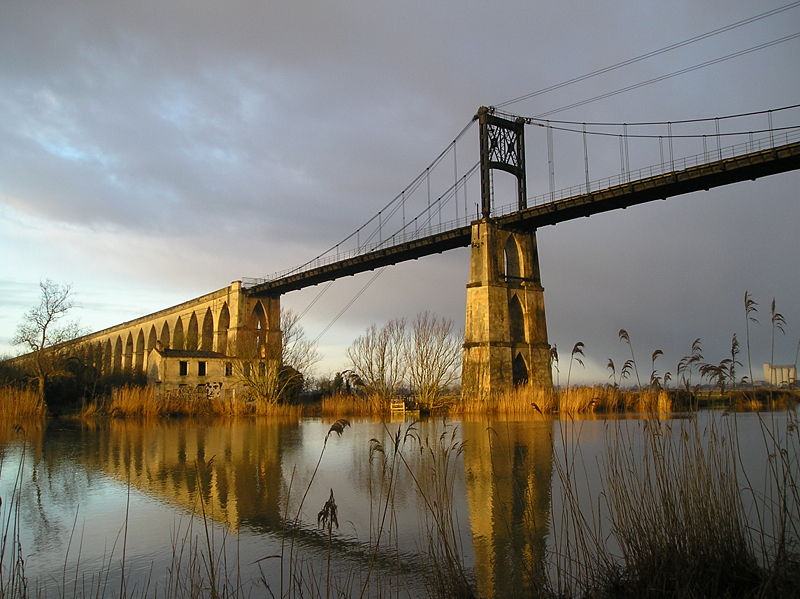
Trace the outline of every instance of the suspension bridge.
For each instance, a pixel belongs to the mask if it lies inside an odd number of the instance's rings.
[[[150,382],[165,383],[161,388],[212,385],[216,390],[236,384],[230,360],[265,361],[281,357],[280,298],[284,293],[460,247],[470,247],[462,384],[465,393],[487,393],[525,381],[552,386],[543,286],[540,278],[536,233],[539,228],[582,217],[798,169],[800,165],[800,104],[767,110],[688,120],[627,123],[558,121],[506,113],[483,106],[445,149],[412,181],[362,225],[331,248],[297,267],[262,278],[245,278],[219,290],[166,309],[68,342],[67,351],[102,373],[129,371],[146,373]],[[556,168],[582,180],[568,187],[556,187]],[[546,189],[529,195],[529,180]],[[477,138],[466,135],[477,127]],[[526,155],[538,157],[531,164]],[[312,303],[328,288],[324,286]]]
[[[481,196],[481,218],[493,218],[498,226],[528,230],[598,213],[797,169],[800,159],[800,128],[784,127],[723,133],[718,130],[720,120],[758,116],[771,117],[775,111],[685,121],[631,124],[602,124],[626,129],[618,134],[594,131],[569,129],[558,124],[578,124],[535,120],[512,115],[494,116],[498,111],[483,107],[471,122],[479,122],[481,113],[486,117],[486,134],[494,157],[482,155],[483,170],[496,168],[519,174],[523,181],[521,189],[526,190],[524,152],[511,147],[517,140],[508,138],[507,131],[521,131],[519,123],[545,128],[548,133],[548,152],[552,174],[552,132],[556,130],[577,133],[583,138],[585,183],[529,197],[519,197],[517,203],[494,206],[490,175],[483,173],[488,188]],[[457,195],[460,190],[467,197],[466,183],[482,164],[475,163],[439,196],[411,220],[403,219],[391,233],[390,226],[412,205],[410,191],[419,187],[422,180],[429,184],[432,171],[441,163],[441,155],[396,198],[350,235],[330,249],[300,266],[262,278],[243,278],[249,293],[256,296],[278,295],[340,278],[456,248],[470,246],[471,223],[477,216],[465,209],[458,215]],[[620,173],[595,181],[588,181],[589,161],[587,138],[590,134],[616,138],[622,144]],[[633,139],[650,139],[658,142],[661,161],[631,171],[628,142]],[[673,144],[677,139],[702,141],[703,152],[675,158]],[[672,134],[672,128],[682,124],[702,124],[709,122],[716,124],[716,133]],[[634,127],[666,125],[669,131],[662,135],[629,133]],[[442,221],[442,214],[448,202],[455,217]],[[722,145],[722,141],[735,136],[748,138],[737,143]],[[793,106],[776,111],[781,112],[800,108]],[[670,148],[665,156],[665,142]],[[521,153],[518,164],[514,158]]]
[[[298,267],[261,279],[243,279],[246,293],[253,298],[276,298],[284,293],[460,247],[471,246],[470,280],[467,285],[463,386],[469,392],[485,393],[527,380],[551,386],[549,352],[535,233],[538,228],[582,217],[797,169],[800,165],[800,130],[796,122],[775,125],[775,117],[796,119],[800,105],[732,115],[684,120],[628,123],[552,121],[506,113],[484,106],[446,149],[399,194],[360,227],[330,249]],[[528,196],[525,131],[528,126],[545,132],[549,191]],[[555,185],[555,135],[572,137],[572,150],[583,156],[583,182],[558,190]],[[590,160],[590,137],[601,141],[599,162],[606,166],[619,149],[619,171],[593,182],[589,174],[597,168]],[[478,159],[459,171],[459,142],[475,123],[478,128]],[[501,204],[495,182],[496,170],[511,175],[517,186],[511,203]],[[479,172],[479,189],[471,192],[480,201],[470,210],[469,181]],[[630,161],[658,155],[658,161],[632,170]],[[683,149],[694,144],[695,152],[676,155],[679,146]],[[431,193],[438,183],[442,193]]]

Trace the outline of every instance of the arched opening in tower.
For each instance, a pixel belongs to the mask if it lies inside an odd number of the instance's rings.
[[[522,275],[521,271],[520,250],[514,235],[509,235],[509,236],[504,247],[504,271],[506,279],[511,279],[512,280],[521,278]]]
[[[509,317],[510,339],[512,344],[526,343],[525,328],[525,316],[519,298],[515,294],[509,300]]]
[[[529,378],[528,368],[522,353],[518,352],[512,363],[512,370],[513,384],[518,385],[526,383]]]

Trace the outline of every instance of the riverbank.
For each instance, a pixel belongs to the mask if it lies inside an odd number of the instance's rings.
[[[742,388],[721,393],[717,390],[690,391],[671,389],[622,389],[612,386],[581,386],[549,390],[523,385],[508,391],[481,398],[461,398],[454,393],[435,406],[418,405],[413,398],[384,398],[379,396],[350,393],[308,398],[291,403],[276,403],[226,395],[208,395],[205,390],[181,389],[161,394],[155,387],[125,386],[113,389],[110,396],[78,407],[68,416],[128,418],[159,418],[201,416],[226,416],[311,415],[337,417],[372,416],[386,416],[400,405],[407,412],[459,415],[476,414],[537,415],[557,415],[567,417],[583,414],[631,413],[636,414],[665,414],[715,408],[742,411],[785,409],[800,402],[800,389]],[[11,419],[46,416],[47,408],[34,391],[4,386],[0,391],[0,417]]]

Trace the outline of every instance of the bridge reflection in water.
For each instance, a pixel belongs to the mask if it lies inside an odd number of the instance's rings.
[[[107,435],[98,435],[97,453],[87,456],[87,465],[93,465],[122,482],[174,505],[197,512],[205,511],[207,516],[235,531],[244,525],[276,531],[281,525],[280,501],[283,477],[281,455],[295,437],[288,432],[297,428],[296,420],[273,419],[235,422],[199,423],[191,421],[156,424],[120,421],[111,421]]]
[[[51,427],[27,438],[35,448],[33,461],[41,465],[38,476],[47,473],[47,488],[63,487],[62,491],[45,491],[39,499],[43,514],[62,512],[67,525],[79,510],[96,537],[114,540],[125,516],[119,507],[120,493],[129,483],[137,498],[146,495],[167,507],[162,517],[180,519],[189,511],[202,514],[240,539],[240,559],[247,565],[278,547],[281,539],[292,538],[313,562],[330,549],[334,560],[353,569],[356,579],[371,569],[373,579],[390,580],[406,589],[419,588],[431,566],[425,538],[419,538],[422,502],[414,495],[410,476],[403,476],[395,498],[396,538],[376,551],[369,543],[371,524],[367,517],[379,501],[368,492],[377,464],[369,464],[368,439],[383,434],[386,441],[399,424],[359,421],[328,446],[326,458],[305,505],[301,524],[293,520],[297,504],[316,462],[327,425],[318,421],[267,419],[217,422],[181,421],[146,423],[113,420],[106,425]],[[510,422],[475,420],[459,423],[425,422],[414,425],[421,438],[436,439],[443,430],[454,430],[466,444],[454,481],[454,509],[466,565],[471,568],[481,597],[501,597],[515,590],[534,587],[542,572],[548,535],[553,451],[551,421]],[[148,555],[148,550],[129,546],[129,555],[140,554],[157,564],[170,564],[172,521],[142,523],[139,519],[148,510],[132,502],[130,526],[163,529],[163,555]],[[331,540],[316,525],[316,514],[332,486],[339,504],[340,527]],[[88,497],[104,491],[109,477],[116,481],[116,507],[110,518],[93,515]],[[57,578],[66,559],[53,555],[37,563],[37,569],[52,565],[57,571],[40,574]],[[50,544],[53,554],[66,549],[70,527],[64,526],[64,541]],[[92,562],[92,547],[84,546],[80,564]],[[288,486],[293,479],[291,509],[286,508]],[[77,493],[68,489],[78,477],[83,480]],[[15,440],[0,439],[7,453]],[[274,574],[278,563],[271,563],[268,569]],[[54,535],[52,527],[41,534]],[[414,475],[431,477],[430,471]],[[146,574],[147,564],[137,566]]]

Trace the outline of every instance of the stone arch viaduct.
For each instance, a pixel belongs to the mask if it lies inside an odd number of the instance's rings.
[[[268,348],[280,347],[280,298],[254,297],[247,295],[240,281],[234,281],[228,286],[169,308],[80,337],[63,345],[64,354],[80,358],[85,365],[93,366],[102,375],[124,372],[144,374],[148,372],[149,361],[154,349],[178,351],[188,355],[246,356],[252,358],[264,358],[268,356]]]

